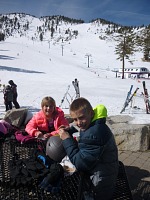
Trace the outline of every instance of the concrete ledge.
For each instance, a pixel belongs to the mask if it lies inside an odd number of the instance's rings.
[[[114,134],[117,145],[119,150],[142,151],[145,151],[150,149],[150,124],[141,125],[135,124],[130,124],[133,118],[129,116],[125,115],[115,115],[117,116],[112,116],[108,117],[107,122],[108,125]]]

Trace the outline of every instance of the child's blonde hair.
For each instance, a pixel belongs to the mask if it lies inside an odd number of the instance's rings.
[[[45,96],[42,100],[41,105],[42,109],[45,105],[49,104],[47,105],[51,104],[55,107],[56,107],[56,103],[54,99],[52,97],[48,96],[46,98]]]

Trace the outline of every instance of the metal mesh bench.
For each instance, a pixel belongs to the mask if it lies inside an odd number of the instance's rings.
[[[27,145],[22,145],[18,143],[14,143],[9,141],[4,141],[6,142],[0,142],[0,199],[5,200],[77,200],[78,192],[78,188],[80,181],[80,176],[78,172],[76,172],[73,174],[64,178],[62,183],[61,192],[56,195],[42,190],[39,188],[36,182],[37,181],[33,182],[32,187],[27,185],[23,186],[15,187],[11,187],[10,182],[10,177],[9,173],[8,164],[9,160],[12,159],[14,153],[20,154],[19,155],[20,159],[24,158],[28,158],[31,154],[33,149],[37,147],[37,144]],[[112,200],[133,200],[132,196],[128,182],[125,170],[123,163],[119,161],[119,173],[118,175],[116,187],[113,198]]]

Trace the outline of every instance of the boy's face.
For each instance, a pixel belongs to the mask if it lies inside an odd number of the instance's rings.
[[[70,114],[75,123],[81,130],[82,131],[86,131],[84,130],[88,129],[89,126],[94,115],[94,111],[93,110],[88,112],[89,111],[82,110],[78,110],[74,112],[72,111],[71,110]]]

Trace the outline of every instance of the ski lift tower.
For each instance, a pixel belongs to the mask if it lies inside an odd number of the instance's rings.
[[[48,40],[49,48],[50,50],[50,40]]]
[[[88,53],[86,53],[85,58],[88,58],[88,69],[89,67],[89,58],[93,56],[92,55]]]
[[[62,46],[62,57],[63,55],[64,45],[62,43],[61,48]]]

